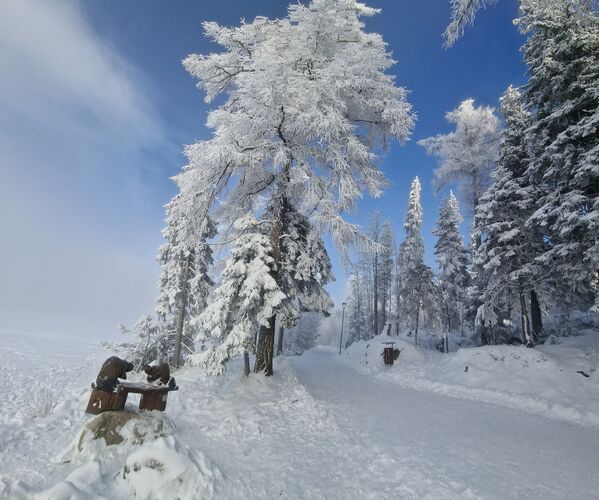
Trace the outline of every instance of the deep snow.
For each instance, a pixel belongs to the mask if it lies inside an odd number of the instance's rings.
[[[198,369],[186,368],[176,374],[181,390],[170,396],[166,413],[176,427],[174,434],[137,447],[129,445],[78,456],[71,447],[88,416],[83,413],[90,383],[108,352],[73,340],[0,334],[0,363],[8,367],[3,382],[0,415],[0,497],[31,498],[34,492],[46,491],[35,498],[132,498],[167,498],[178,495],[182,498],[361,498],[596,498],[599,490],[599,428],[591,418],[582,419],[599,399],[593,389],[585,393],[592,401],[578,401],[577,414],[547,417],[530,406],[531,396],[520,391],[512,400],[497,396],[506,395],[505,386],[490,387],[494,374],[503,373],[509,383],[525,369],[522,362],[498,362],[487,356],[489,349],[470,349],[446,356],[404,349],[395,367],[382,366],[380,339],[351,347],[343,357],[330,348],[317,348],[300,357],[277,358],[275,377],[242,377],[235,363],[226,377],[206,378]],[[597,386],[595,338],[586,336],[542,349],[505,348],[524,356],[545,356],[547,366],[530,379],[533,386],[545,377],[574,388],[577,380]],[[23,416],[30,382],[47,383],[61,379],[66,385],[60,395],[61,402],[50,415],[31,421]],[[591,377],[562,378],[559,371],[585,361]],[[476,377],[475,389],[460,379],[464,362],[471,363],[466,375],[493,372]],[[545,401],[564,404],[560,391],[544,392]],[[443,389],[425,387],[436,378]],[[149,467],[157,458],[169,466]],[[363,362],[369,350],[372,355],[367,366]],[[477,389],[489,397],[480,399]],[[574,401],[581,393],[569,394]]]

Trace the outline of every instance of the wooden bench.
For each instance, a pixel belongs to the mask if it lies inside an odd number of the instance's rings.
[[[143,382],[136,382],[120,381],[117,387],[117,392],[112,393],[100,390],[92,382],[92,392],[85,412],[96,415],[104,411],[123,411],[129,393],[136,393],[141,394],[139,406],[139,410],[154,410],[165,411],[169,391],[178,390],[178,387],[171,388],[168,386],[159,386]]]

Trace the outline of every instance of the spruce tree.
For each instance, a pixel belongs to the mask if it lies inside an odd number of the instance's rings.
[[[195,332],[190,327],[190,321],[204,310],[209,292],[213,284],[208,272],[212,262],[212,251],[207,242],[217,234],[210,217],[200,218],[197,227],[191,227],[195,222],[181,215],[188,201],[183,193],[179,193],[166,207],[167,215],[167,224],[162,233],[167,242],[160,247],[158,258],[161,268],[156,311],[163,352],[159,353],[161,360],[167,361],[175,368],[179,367],[186,356],[193,351],[193,339]]]
[[[568,0],[545,2],[522,0],[517,25],[529,37],[523,48],[524,61],[527,65],[530,77],[524,91],[524,103],[534,116],[526,135],[531,160],[527,175],[531,185],[540,186],[537,208],[530,218],[530,225],[541,228],[546,242],[546,251],[537,260],[545,274],[552,276],[560,283],[559,295],[561,303],[573,303],[579,307],[590,307],[596,288],[599,263],[599,139],[599,17],[589,1],[581,0]]]
[[[196,341],[202,351],[192,356],[192,363],[203,367],[209,373],[223,373],[227,360],[252,350],[256,331],[260,328],[268,327],[273,312],[279,309],[286,298],[273,276],[275,264],[270,238],[260,230],[260,225],[251,215],[236,221],[236,228],[239,233],[235,239],[221,279],[214,290],[211,301],[205,311],[194,320],[193,326],[199,329]]]
[[[417,348],[419,344],[418,339],[420,316],[423,311],[433,312],[435,305],[435,289],[432,270],[424,264],[424,245],[421,234],[422,210],[420,203],[420,194],[421,188],[419,179],[417,176],[412,183],[409,197],[408,210],[405,218],[404,227],[407,236],[400,246],[398,254],[399,267],[400,299],[400,316],[404,325],[414,332],[414,342]]]
[[[438,218],[436,227],[433,233],[438,238],[435,247],[435,253],[440,271],[438,283],[439,291],[443,300],[443,311],[442,316],[446,334],[461,330],[467,297],[467,291],[470,281],[470,276],[468,272],[469,258],[468,253],[464,245],[459,226],[463,219],[460,213],[457,200],[451,191],[449,196],[444,199]],[[448,349],[447,338],[445,335],[445,353]]]

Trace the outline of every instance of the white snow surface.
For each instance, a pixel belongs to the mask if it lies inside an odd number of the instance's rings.
[[[180,390],[170,395],[166,415],[174,424],[174,433],[137,445],[101,446],[78,457],[71,448],[86,420],[93,418],[84,413],[90,384],[107,353],[100,348],[75,339],[0,333],[0,365],[5,367],[0,394],[0,498],[28,499],[151,498],[212,499],[281,498],[301,499],[460,498],[598,498],[599,486],[599,450],[598,335],[563,338],[561,344],[529,349],[517,347],[469,348],[450,354],[418,351],[400,339],[401,355],[393,367],[384,367],[381,356],[383,336],[352,346],[340,357],[333,348],[316,348],[299,357],[278,357],[274,377],[242,377],[240,364],[233,363],[226,376],[206,378],[198,368],[185,368],[175,373]],[[60,386],[59,403],[50,414],[31,420],[24,409],[33,386],[50,383]],[[589,377],[575,373],[582,369]]]

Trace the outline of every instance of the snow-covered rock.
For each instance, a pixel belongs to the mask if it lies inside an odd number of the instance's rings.
[[[98,415],[87,423],[77,437],[75,447],[72,451],[82,459],[96,455],[107,447],[117,445],[128,449],[162,437],[173,435],[176,426],[165,413],[156,411],[149,412],[143,411],[107,411]]]

